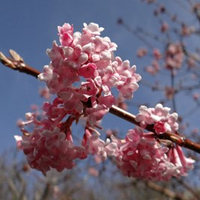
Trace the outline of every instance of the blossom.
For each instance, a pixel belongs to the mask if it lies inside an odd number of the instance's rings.
[[[62,26],[58,26],[59,37],[61,45],[59,45],[54,41],[52,49],[48,49],[47,52],[51,60],[50,64],[45,66],[43,72],[38,76],[39,80],[46,82],[49,92],[56,95],[63,100],[63,105],[66,110],[66,114],[76,113],[77,117],[83,114],[86,119],[88,115],[88,120],[93,122],[89,124],[95,124],[96,120],[100,120],[107,112],[103,112],[116,103],[117,98],[129,99],[133,97],[133,93],[139,88],[138,83],[141,79],[140,75],[136,73],[136,65],[131,66],[129,61],[122,61],[120,57],[114,57],[114,52],[116,49],[117,45],[111,41],[109,37],[100,37],[101,33],[104,29],[97,24],[93,23],[88,24],[84,23],[84,27],[82,32],[74,32],[73,26],[67,23]],[[115,97],[112,93],[112,88],[117,88],[119,95]],[[94,113],[99,113],[100,106],[102,111],[98,117],[95,115],[91,115],[90,109]],[[109,102],[102,99],[108,99],[110,103]]]
[[[60,43],[64,46],[66,46],[72,43],[73,39],[73,34],[72,36],[73,32],[73,26],[69,25],[71,24],[65,23],[62,27],[58,26],[58,28],[60,39]]]
[[[160,50],[155,48],[153,51],[153,55],[156,60],[160,60],[162,56],[162,55],[160,51]]]
[[[83,31],[88,33],[88,32],[95,35],[100,35],[100,31],[101,32],[105,29],[103,27],[99,27],[99,25],[95,23],[90,23],[88,26],[85,22],[83,25],[84,25]]]
[[[125,139],[120,140],[112,136],[113,142],[117,147],[113,153],[113,157],[114,157],[118,167],[122,172],[125,175],[130,177],[141,178],[156,181],[169,180],[173,176],[177,177],[179,176],[186,175],[187,171],[192,169],[194,161],[190,158],[186,158],[183,153],[181,147],[177,146],[172,148],[163,146],[154,138],[154,134],[150,132],[145,134],[142,129],[130,129],[127,134]]]
[[[91,131],[91,130],[86,128],[85,131],[85,132],[82,142],[82,146],[85,147],[86,153],[89,154],[101,156],[104,160],[105,159],[107,158],[107,154],[105,150],[105,143],[104,141],[100,139],[100,133],[97,131]]]
[[[173,44],[173,43],[169,45],[165,53],[165,67],[168,69],[179,69],[181,68],[184,56],[183,50],[181,44],[177,43]]]
[[[100,121],[103,117],[104,115],[108,113],[109,109],[108,111],[108,107],[107,109],[106,106],[102,105],[96,105],[96,107],[92,108],[86,108],[86,114],[88,117],[88,124],[90,124],[90,126],[94,126],[96,122]]]
[[[50,95],[49,90],[46,86],[45,88],[42,88],[39,90],[40,96],[48,100],[50,99]]]
[[[170,114],[170,112],[169,114],[170,108],[166,107],[163,107],[161,104],[157,104],[155,108],[148,108],[145,106],[141,106],[139,109],[139,113],[136,117],[136,121],[139,122],[140,122],[140,126],[145,128],[148,124],[154,124],[154,128],[156,133],[159,134],[161,134],[165,132],[176,132],[178,129],[178,125],[177,121],[178,119],[178,115],[179,114],[175,113]]]
[[[147,53],[148,52],[146,48],[139,48],[137,52],[137,56],[140,58],[144,57]]]
[[[95,64],[91,63],[86,64],[88,65],[84,65],[80,67],[78,71],[79,75],[85,77],[83,78],[88,78],[92,77],[92,78],[98,75],[99,74],[95,74],[96,70],[96,68],[97,68]]]
[[[175,92],[176,92],[174,88],[169,86],[166,86],[164,89],[165,94],[166,98],[171,100],[172,99],[173,99]]]
[[[70,169],[75,166],[74,159],[79,158],[82,156],[84,149],[73,145],[73,143],[59,128],[55,128],[52,130],[40,130],[34,129],[33,132],[28,134],[21,137],[15,135],[16,141],[17,139],[18,148],[22,150],[27,157],[28,162],[31,167],[41,171],[45,175],[47,171],[51,169],[51,168],[55,168],[57,171],[61,171],[65,168]]]
[[[18,148],[24,152],[31,167],[41,171],[45,174],[49,169],[54,168],[59,172],[66,168],[70,169],[75,166],[75,159],[84,159],[90,154],[100,156],[105,159],[114,152],[115,145],[105,142],[100,137],[100,133],[94,128],[100,126],[100,122],[104,116],[120,97],[121,101],[125,99],[129,99],[133,97],[133,93],[139,88],[138,83],[141,79],[140,75],[136,73],[136,65],[131,66],[129,61],[124,61],[119,57],[114,56],[117,45],[107,37],[101,37],[101,32],[105,29],[94,23],[86,24],[85,22],[82,32],[74,32],[73,25],[66,23],[62,26],[58,26],[58,32],[60,44],[54,41],[51,49],[46,50],[50,60],[49,65],[45,65],[43,71],[37,78],[41,81],[45,81],[49,94],[53,94],[54,99],[50,102],[44,102],[41,113],[34,112],[26,114],[26,120],[18,123],[24,136],[15,136]],[[78,122],[80,118],[84,118],[85,132],[81,143],[75,145],[73,139],[73,135],[71,131],[71,127],[74,122]],[[118,90],[118,94],[114,96],[112,89]],[[43,95],[48,94],[44,90]]]
[[[160,68],[159,64],[157,60],[153,60],[151,66],[148,66],[145,68],[146,72],[147,72],[152,75],[155,75],[159,72]]]
[[[171,162],[176,166],[177,166],[178,173],[182,176],[187,176],[187,174],[188,170],[192,170],[194,166],[193,167],[194,160],[190,158],[187,158],[184,154],[182,148],[178,145],[174,146],[176,147],[171,148],[169,152],[168,153],[168,157]]]
[[[93,176],[98,177],[99,175],[99,171],[93,167],[89,167],[91,168],[88,168],[88,173]]]

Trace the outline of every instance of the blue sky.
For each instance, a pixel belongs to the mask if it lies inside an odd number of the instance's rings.
[[[118,43],[118,49],[116,53],[124,60],[129,59],[132,64],[136,64],[138,68],[138,72],[143,72],[139,62],[136,58],[135,54],[138,47],[143,44],[116,23],[117,19],[121,16],[129,25],[134,26],[141,25],[150,31],[154,31],[155,27],[151,9],[145,4],[137,0],[48,0],[36,0],[32,1],[22,0],[9,0],[1,2],[0,13],[0,50],[6,55],[9,49],[15,49],[24,59],[28,64],[42,71],[43,65],[50,63],[46,53],[46,49],[51,47],[53,39],[58,41],[57,30],[57,26],[66,22],[74,25],[75,31],[81,31],[84,22],[87,23],[94,22],[105,28],[102,36],[109,36],[113,42]],[[39,82],[34,78],[24,74],[8,69],[0,64],[0,92],[1,96],[0,111],[0,125],[1,129],[0,134],[0,152],[15,145],[13,136],[21,134],[19,130],[16,126],[16,121],[20,118],[24,118],[24,113],[30,110],[30,104],[36,104],[41,105],[43,100],[39,98],[38,91],[39,87],[44,84]],[[106,119],[106,126],[110,125],[112,127],[121,128],[127,129],[128,123],[124,122],[119,122],[117,127],[116,122],[117,118],[108,116]],[[134,95],[137,101],[141,98],[147,98],[147,93],[139,93]]]

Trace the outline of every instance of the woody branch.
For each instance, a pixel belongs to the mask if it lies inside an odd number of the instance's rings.
[[[16,70],[20,72],[25,73],[37,78],[37,77],[40,73],[41,72],[37,70],[26,64],[22,58],[14,51],[10,49],[9,53],[10,52],[11,57],[9,57],[5,56],[1,51],[0,54],[0,62],[5,66],[14,70]],[[157,134],[156,133],[154,129],[154,125],[152,124],[153,125],[148,125],[145,129],[151,132],[155,133],[155,138],[161,139],[168,140],[186,148],[194,151],[198,153],[200,153],[200,144],[194,142],[180,135],[178,132],[174,133],[165,132],[165,133],[159,135]],[[135,125],[140,127],[140,123],[135,120],[135,115],[132,114],[116,106],[112,106],[109,111],[111,113]]]

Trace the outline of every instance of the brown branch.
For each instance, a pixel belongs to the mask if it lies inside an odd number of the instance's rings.
[[[186,183],[188,182],[181,180],[183,179],[177,178],[177,181],[188,191],[192,194],[195,199],[193,200],[198,200],[199,198],[199,194],[198,190],[196,190],[191,186]]]
[[[16,70],[20,72],[28,74],[35,77],[36,79],[37,77],[40,73],[41,72],[33,68],[26,64],[25,63],[21,57],[16,52],[12,50],[11,50],[9,51],[11,56],[10,58],[5,56],[1,51],[0,54],[0,62],[4,65],[14,70]]]
[[[26,73],[33,76],[37,78],[37,77],[40,73],[41,72],[37,70],[24,63],[23,59],[15,52],[11,50],[10,53],[12,57],[13,58],[9,58],[7,57],[2,53],[0,51],[0,60],[2,64],[14,70],[17,70],[21,72]],[[198,153],[200,153],[200,144],[194,142],[180,135],[179,134],[178,132],[174,133],[166,133],[168,132],[158,135],[156,134],[154,129],[153,124],[152,125],[148,125],[145,129],[151,132],[155,133],[155,136],[160,139],[164,139],[169,140],[179,145],[194,151]],[[135,115],[132,114],[116,106],[112,106],[109,111],[111,113],[125,120],[130,122],[135,125],[140,127],[140,125],[135,119]],[[15,53],[16,55],[13,54]]]
[[[188,200],[188,198],[184,198],[183,195],[172,191],[166,188],[165,186],[159,185],[151,181],[147,180],[143,182],[148,188],[156,192],[162,194],[160,195],[165,196],[171,199],[176,200]],[[134,188],[141,187],[138,185],[136,185],[142,181],[140,179],[136,179],[132,181],[127,183],[121,183],[117,185],[123,190],[125,188],[129,188],[127,187],[133,186]]]
[[[183,196],[172,191],[164,187],[154,183],[151,181],[146,181],[146,185],[151,189],[158,192],[159,193],[168,197],[175,200],[185,200],[185,198],[183,198]]]

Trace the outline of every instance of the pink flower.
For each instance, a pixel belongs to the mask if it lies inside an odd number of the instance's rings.
[[[155,75],[159,72],[160,68],[160,66],[157,60],[153,60],[151,66],[148,66],[145,68],[146,72],[147,72],[151,75]]]
[[[85,22],[83,25],[84,25],[83,31],[87,33],[89,33],[93,35],[100,35],[100,31],[101,33],[104,29],[105,28],[99,27],[99,25],[94,23],[90,23],[88,26]]]
[[[89,63],[86,65],[81,66],[79,70],[78,71],[79,75],[84,77],[85,78],[95,78],[93,77],[98,76],[98,72],[96,71],[96,67],[97,68],[95,64],[91,63]]]
[[[87,155],[88,154],[97,155],[102,157],[102,159],[106,159],[107,158],[107,154],[105,150],[105,146],[106,146],[105,142],[98,137],[100,137],[100,133],[95,130],[93,130],[93,131],[86,128],[85,131],[85,133],[82,141],[82,145],[85,149]]]
[[[66,114],[79,113],[79,114],[82,113],[83,109],[83,102],[81,101],[87,101],[87,98],[84,97],[83,94],[82,94],[78,92],[72,88],[67,88],[67,89],[62,91],[59,93],[59,97],[63,100],[64,100],[63,105],[66,110],[65,109]]]
[[[90,125],[90,126],[94,126],[96,123],[97,122],[100,120],[102,120],[103,116],[108,113],[109,110],[108,109],[105,105],[96,105],[96,107],[88,108],[86,108],[86,115],[88,116],[88,120],[87,120]]]
[[[171,100],[172,99],[173,99],[175,93],[175,89],[172,87],[167,86],[163,89],[165,89],[165,94],[166,98]]]
[[[170,44],[167,49],[165,53],[165,67],[168,69],[177,69],[181,68],[184,56],[183,50],[181,44],[177,44],[179,43],[175,44]]]
[[[171,108],[165,107],[164,108],[161,104],[157,104],[155,108],[148,108],[145,106],[141,106],[139,109],[139,113],[136,117],[136,121],[139,122],[141,127],[146,127],[146,125],[150,124],[154,124],[154,128],[157,134],[161,134],[165,132],[176,132],[178,129],[178,124],[177,122],[178,118],[178,114],[176,113],[169,114],[171,113],[169,113],[170,109]]]
[[[155,122],[154,127],[155,131],[157,134],[166,132],[167,130],[166,124],[159,121],[157,122]]]
[[[98,101],[99,105],[103,105],[107,107],[107,108],[111,108],[112,104],[113,106],[115,102],[115,99],[113,95],[105,95],[107,96],[102,96],[98,98]]]
[[[145,48],[139,48],[137,52],[137,56],[140,58],[144,57],[147,53],[147,49]]]
[[[155,48],[153,51],[153,55],[156,60],[160,60],[162,56],[160,50]]]
[[[99,171],[93,167],[91,167],[88,169],[88,173],[93,176],[98,177],[99,175]]]
[[[67,46],[71,44],[73,40],[73,26],[69,25],[71,24],[65,23],[62,27],[58,26],[58,29],[60,38],[60,42],[62,45],[63,46]]]
[[[44,65],[43,71],[44,72],[38,75],[39,80],[43,81],[47,81],[51,79],[52,79],[53,75],[53,71],[52,68],[47,65],[45,67]]]
[[[80,89],[77,91],[82,94],[88,99],[89,97],[96,96],[98,94],[99,90],[94,81],[92,80],[94,79],[88,79],[87,82],[82,82],[81,85]]]
[[[183,152],[181,147],[177,145],[174,147],[172,147],[168,153],[168,155],[170,162],[171,162],[177,167],[178,173],[179,174],[182,176],[187,176],[187,172],[190,170],[192,170],[194,166],[193,165],[195,161],[193,159],[185,157],[184,153]]]
[[[173,176],[177,177],[185,174],[187,171],[192,169],[194,161],[191,159],[185,157],[179,146],[177,152],[177,156],[175,157],[168,153],[169,152],[169,148],[162,146],[154,137],[154,133],[143,133],[141,129],[132,129],[129,130],[125,139],[123,140],[119,140],[113,137],[112,136],[113,142],[117,145],[117,149],[114,149],[113,155],[117,163],[117,165],[124,175],[131,177],[140,178],[151,180],[155,181],[168,180]],[[177,159],[181,160],[181,165],[177,163]],[[174,161],[173,158],[177,158]]]
[[[74,146],[72,141],[68,139],[67,139],[66,135],[62,132],[61,132],[59,128],[55,128],[52,130],[46,130],[42,131],[40,130],[34,129],[34,131],[28,135],[24,135],[21,139],[17,136],[15,136],[19,148],[24,151],[24,152],[27,157],[28,162],[31,167],[41,171],[45,175],[47,171],[54,167],[57,171],[61,171],[65,168],[70,169],[75,166],[74,159],[78,158],[82,158],[82,153],[83,155],[84,150],[83,148]]]
[[[21,136],[15,135],[14,137],[16,141],[17,147],[19,150],[23,150],[22,143],[21,145],[22,137]]]
[[[45,88],[42,88],[39,90],[40,96],[48,100],[50,99],[50,95],[49,90],[46,86]]]
[[[136,69],[136,67],[134,64],[131,68],[130,66],[130,62],[127,60],[123,62],[122,63],[120,58],[117,58],[116,61],[117,61],[119,65],[116,68],[117,71],[119,75],[119,78],[115,78],[118,79],[117,83],[117,89],[119,90],[120,96],[126,99],[131,99],[133,96],[133,94],[139,87],[137,83],[138,82],[141,80],[141,76],[140,75],[135,73]]]

